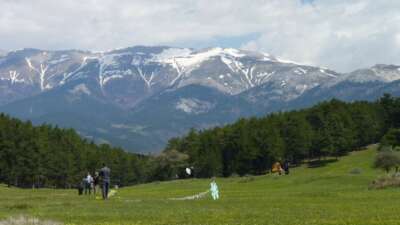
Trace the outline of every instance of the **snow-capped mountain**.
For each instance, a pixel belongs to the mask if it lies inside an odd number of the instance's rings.
[[[302,106],[333,97],[349,100],[358,99],[373,99],[385,90],[396,94],[396,82],[400,82],[400,67],[391,65],[380,65],[346,74],[341,74],[328,69],[282,60],[269,54],[230,48],[210,48],[199,50],[162,46],[148,47],[143,45],[103,52],[92,52],[75,50],[61,51],[47,51],[35,49],[25,49],[9,52],[0,57],[0,102],[1,110],[24,119],[30,119],[37,123],[50,122],[63,126],[76,128],[83,136],[104,142],[142,151],[153,151],[160,150],[169,138],[183,133],[192,127],[203,128],[214,126],[233,121],[239,117],[265,114],[269,112]]]
[[[330,80],[330,81],[312,89],[295,100],[291,102],[291,108],[293,108],[309,106],[317,102],[334,98],[348,101],[361,100],[373,100],[382,96],[383,94],[388,93],[399,96],[400,94],[400,66],[392,65],[385,65],[379,64],[369,68],[356,70],[348,74],[344,74],[336,79]]]
[[[342,82],[363,83],[376,82],[389,83],[400,79],[400,66],[392,65],[378,64],[370,68],[356,70],[350,73],[344,75],[339,78],[325,84],[326,87],[334,86]]]
[[[62,85],[67,76],[80,68],[81,59],[86,57],[88,53],[77,51],[57,51],[53,52],[49,51],[44,51],[33,49],[24,49],[7,53],[7,55],[0,57],[0,103],[3,104],[35,95],[59,86]]]
[[[337,76],[334,72],[319,68],[294,64],[281,61],[267,54],[233,49],[213,48],[197,51],[185,48],[155,47],[136,46],[131,48],[115,50],[101,53],[94,53],[79,51],[44,51],[32,49],[26,49],[9,53],[7,56],[1,58],[0,65],[0,78],[2,82],[1,86],[8,90],[19,89],[30,89],[19,96],[4,99],[5,103],[21,98],[43,92],[62,85],[73,80],[91,80],[91,83],[96,83],[102,94],[107,98],[124,107],[132,107],[144,99],[167,89],[175,90],[190,85],[201,85],[214,88],[226,94],[234,95],[269,82],[280,87],[293,87],[299,94],[327,80]],[[291,74],[296,75],[294,84]]]

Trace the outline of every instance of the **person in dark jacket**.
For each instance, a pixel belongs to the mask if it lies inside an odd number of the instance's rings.
[[[100,171],[100,175],[102,178],[102,196],[104,200],[108,198],[108,194],[110,186],[110,175],[111,171],[110,168],[107,167],[105,163],[103,163],[103,167]]]
[[[286,160],[283,165],[283,170],[284,170],[286,175],[290,174],[289,173],[289,161]]]
[[[86,180],[84,178],[78,185],[78,195],[82,195],[84,190]]]

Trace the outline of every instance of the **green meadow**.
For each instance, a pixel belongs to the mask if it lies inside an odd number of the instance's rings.
[[[302,166],[292,169],[290,175],[284,176],[269,174],[262,176],[255,176],[228,178],[216,178],[220,189],[221,199],[214,202],[209,195],[203,198],[194,200],[170,200],[176,198],[194,195],[206,191],[209,187],[210,180],[204,179],[179,180],[167,182],[157,182],[129,187],[120,188],[115,195],[107,201],[97,199],[92,196],[78,196],[77,190],[27,189],[8,188],[4,186],[0,186],[0,220],[18,216],[34,217],[69,224],[208,224],[273,224],[298,225],[357,224],[361,225],[376,224],[400,224],[400,189],[392,188],[380,190],[372,190],[368,188],[371,181],[380,176],[385,176],[382,171],[372,168],[373,160],[377,150],[373,146],[366,150],[353,152],[347,156],[342,157],[337,161],[333,160],[311,166],[306,163]]]

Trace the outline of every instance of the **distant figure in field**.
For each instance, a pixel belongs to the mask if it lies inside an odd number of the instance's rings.
[[[277,162],[273,164],[272,168],[272,172],[275,173],[277,172],[280,176],[281,175],[283,171],[282,167],[280,162]]]
[[[284,164],[283,165],[283,170],[284,170],[286,175],[290,174],[289,173],[289,161],[285,160]]]
[[[110,174],[111,170],[107,167],[105,163],[103,163],[103,167],[100,171],[100,175],[102,178],[102,195],[103,199],[107,199],[108,198],[108,194],[110,185]]]
[[[191,178],[192,172],[191,168],[187,167],[185,170],[186,173],[189,178],[190,176]]]
[[[86,184],[86,178],[82,178],[84,179],[79,183],[78,188],[78,195],[82,195]]]
[[[93,178],[93,189],[94,195],[96,195],[100,182],[100,177],[98,172],[95,172],[95,174]]]
[[[214,178],[213,176],[212,181],[210,184],[210,187],[211,195],[214,201],[215,200],[219,199],[219,192],[218,187],[215,180],[215,176]]]
[[[92,185],[93,181],[93,177],[89,174],[91,173],[88,173],[86,178],[84,179],[86,180],[85,185],[85,195],[89,194],[90,196],[91,194]]]

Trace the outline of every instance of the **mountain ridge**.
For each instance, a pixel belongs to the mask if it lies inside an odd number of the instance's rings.
[[[26,49],[8,52],[5,56],[0,56],[0,111],[38,123],[51,121],[62,126],[70,126],[77,129],[83,136],[93,138],[94,140],[121,146],[133,151],[160,151],[169,138],[182,134],[192,127],[201,129],[225,124],[245,116],[255,116],[277,111],[301,107],[331,98],[350,100],[374,100],[378,94],[387,92],[397,94],[397,82],[400,78],[400,66],[379,64],[369,68],[356,70],[349,73],[339,73],[326,68],[299,64],[281,59],[266,53],[229,48],[210,48],[198,50],[163,46],[135,46],[103,52],[94,52],[75,50],[47,51],[36,49]],[[85,126],[79,124],[83,117],[87,122]]]

